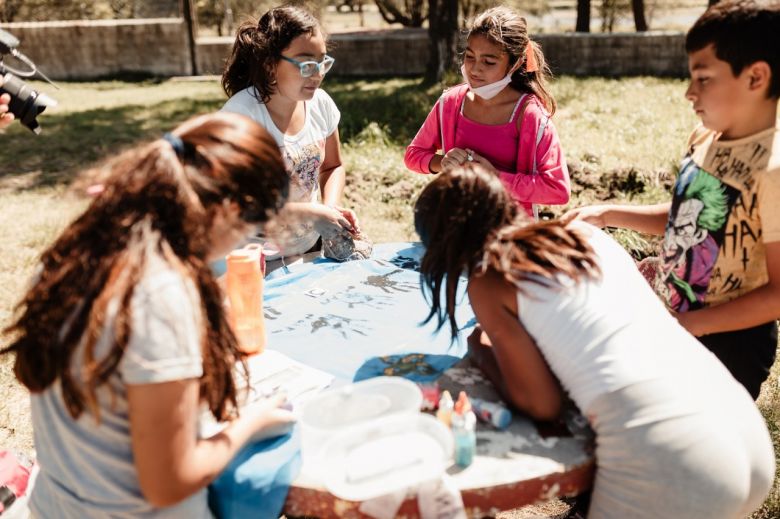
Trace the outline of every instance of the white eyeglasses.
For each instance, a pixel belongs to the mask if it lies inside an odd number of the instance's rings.
[[[303,61],[303,62],[283,56],[280,58],[298,66],[302,77],[310,77],[317,71],[324,76],[332,67],[335,61],[336,60],[326,54],[321,62],[311,61]]]

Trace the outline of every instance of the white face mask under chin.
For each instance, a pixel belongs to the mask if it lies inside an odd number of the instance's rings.
[[[501,92],[511,81],[512,70],[502,79],[493,83],[474,88],[469,82],[465,70],[465,65],[461,65],[461,70],[462,76],[465,82],[469,85],[472,92],[476,95],[485,100],[491,99]]]

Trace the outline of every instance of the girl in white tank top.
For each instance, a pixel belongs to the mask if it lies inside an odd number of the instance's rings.
[[[563,391],[567,392],[588,417],[596,434],[597,470],[588,518],[743,518],[760,505],[771,487],[774,471],[774,457],[767,429],[749,394],[731,377],[726,368],[669,314],[635,267],[629,255],[605,233],[587,224],[564,226],[557,222],[528,223],[496,177],[477,166],[471,165],[440,175],[424,189],[415,207],[415,227],[427,249],[421,264],[422,281],[432,306],[428,319],[436,318],[440,327],[448,320],[454,337],[458,333],[453,311],[460,277],[467,274],[469,298],[480,325],[469,339],[469,355],[515,407],[538,419],[555,419],[560,409]]]

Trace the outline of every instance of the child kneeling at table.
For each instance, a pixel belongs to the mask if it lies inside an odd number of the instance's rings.
[[[469,339],[469,355],[514,406],[538,419],[552,419],[559,413],[563,391],[567,392],[590,421],[596,435],[597,470],[588,518],[743,518],[760,505],[773,484],[774,454],[766,426],[750,395],[729,373],[726,368],[672,317],[636,268],[630,256],[604,232],[582,221],[566,225],[557,221],[530,223],[521,207],[512,200],[498,177],[473,163],[441,174],[423,190],[415,206],[415,227],[427,249],[420,265],[423,284],[432,308],[427,320],[437,318],[440,329],[448,320],[454,339],[459,329],[454,315],[461,275],[468,276],[468,296],[480,326]]]

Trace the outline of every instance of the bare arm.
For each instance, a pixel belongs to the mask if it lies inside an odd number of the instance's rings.
[[[696,336],[748,328],[769,322],[780,317],[780,242],[766,243],[766,260],[769,280],[766,284],[728,302],[723,304],[694,311],[677,314],[678,321],[692,334]]]
[[[323,204],[335,206],[340,204],[341,199],[345,185],[346,174],[341,157],[340,141],[338,129],[336,129],[327,137],[325,147],[325,157],[320,169],[319,180]]]
[[[476,358],[477,363],[511,403],[535,418],[544,420],[556,418],[561,408],[562,392],[556,379],[534,341],[518,320],[516,297],[516,289],[494,271],[490,270],[483,276],[471,276],[468,289],[469,298],[478,321],[487,335],[488,340],[480,339],[478,344],[469,344],[477,351]]]
[[[145,498],[154,506],[161,507],[173,505],[208,485],[224,468],[241,447],[259,430],[293,420],[292,413],[278,407],[283,400],[274,399],[242,411],[241,417],[235,420],[220,433],[208,439],[197,439],[197,420],[199,409],[199,383],[196,378],[155,384],[128,385],[130,428],[134,461],[138,474],[140,486]]]
[[[652,235],[663,235],[666,227],[671,206],[671,202],[653,205],[624,205],[610,204],[586,206],[568,211],[561,218],[561,222],[566,223],[575,220],[582,220],[599,227],[612,227],[625,228]]]

